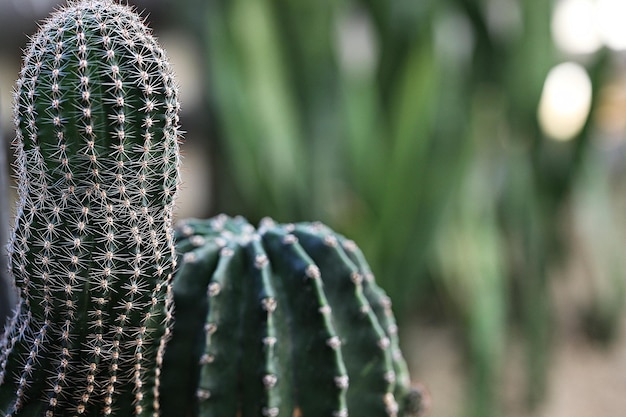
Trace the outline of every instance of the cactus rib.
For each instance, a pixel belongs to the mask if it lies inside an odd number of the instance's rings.
[[[257,230],[241,217],[231,218],[223,215],[209,220],[186,220],[177,227],[176,236],[181,268],[176,274],[173,285],[176,321],[164,360],[163,381],[170,388],[162,395],[169,397],[193,398],[189,391],[195,390],[196,395],[193,415],[208,416],[335,417],[353,415],[364,417],[406,417],[418,415],[420,405],[416,391],[411,388],[405,363],[398,346],[397,330],[388,299],[376,284],[366,262],[355,244],[318,223],[277,224],[266,218]],[[200,374],[190,374],[182,385],[175,370],[181,355],[193,357],[204,368]],[[207,313],[203,323],[187,314],[193,298],[198,299]],[[206,332],[201,341],[193,337],[204,326]],[[186,324],[194,321],[195,330]],[[206,291],[198,291],[202,284]]]

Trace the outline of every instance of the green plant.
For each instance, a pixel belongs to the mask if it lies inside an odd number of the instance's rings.
[[[356,245],[319,224],[277,226],[268,221],[257,231],[241,218],[185,222],[180,229],[179,242],[183,264],[178,274],[174,300],[170,283],[177,264],[172,225],[173,200],[179,185],[179,140],[177,88],[165,54],[133,8],[105,0],[71,1],[45,21],[28,46],[14,96],[15,143],[19,198],[9,244],[9,276],[20,289],[20,301],[0,340],[0,415],[7,417],[194,415],[232,417],[292,415],[297,409],[303,417],[348,416],[413,416],[423,411],[422,391],[411,387],[406,365],[399,350],[397,331],[389,300],[376,283]],[[172,328],[173,306],[177,305],[176,325]]]
[[[320,223],[305,223],[278,225],[266,218],[257,230],[241,217],[231,218],[223,215],[209,220],[188,220],[177,226],[177,243],[181,265],[173,284],[177,321],[163,362],[163,411],[165,415],[235,416],[292,416],[297,408],[303,416],[411,416],[423,411],[422,391],[411,388],[407,367],[398,346],[397,330],[389,299],[376,284],[370,269],[357,246]]]
[[[45,21],[28,46],[14,96],[15,142],[19,196],[15,224],[9,241],[10,271],[22,293],[19,305],[0,342],[0,414],[7,416],[133,415],[158,416],[160,368],[171,319],[170,279],[176,262],[172,230],[172,207],[179,182],[178,123],[177,89],[165,54],[138,15],[129,7],[116,4],[109,0],[72,1]]]

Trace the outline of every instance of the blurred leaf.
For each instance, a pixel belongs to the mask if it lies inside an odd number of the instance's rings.
[[[493,178],[490,173],[487,164],[482,164],[478,157],[463,185],[459,198],[446,217],[437,245],[437,255],[442,272],[441,276],[447,292],[459,307],[466,325],[465,329],[469,347],[470,366],[472,377],[469,408],[471,416],[482,417],[499,416],[502,412],[498,403],[498,390],[497,382],[502,371],[502,364],[506,335],[506,277],[504,270],[501,239],[495,214]]]
[[[613,184],[610,171],[611,165],[602,151],[594,146],[586,155],[582,172],[574,192],[572,204],[573,214],[573,229],[575,241],[579,249],[579,258],[582,263],[587,277],[589,298],[583,314],[588,334],[600,341],[606,343],[614,337],[623,312],[626,293],[626,284],[623,279],[626,274],[626,263],[621,249],[624,237],[623,232],[626,228],[626,218],[615,209],[620,207],[619,200],[623,200],[625,196],[622,190]]]

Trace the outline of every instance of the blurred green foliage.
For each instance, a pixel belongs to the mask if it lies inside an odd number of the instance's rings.
[[[592,170],[599,162],[588,161],[589,127],[568,143],[553,142],[542,135],[537,122],[537,107],[547,72],[560,58],[553,46],[550,31],[551,2],[543,0],[507,1],[449,0],[186,0],[183,16],[202,41],[206,52],[209,102],[213,128],[216,195],[215,211],[241,214],[255,220],[268,215],[282,222],[320,219],[361,244],[380,284],[390,293],[401,318],[414,311],[429,312],[436,305],[446,305],[447,319],[455,320],[463,329],[472,378],[468,417],[501,416],[496,384],[506,362],[505,349],[512,323],[525,340],[528,405],[536,405],[543,397],[553,321],[548,270],[561,260],[566,247],[559,221],[580,177],[602,182],[602,174]],[[590,319],[614,324],[623,300],[623,283],[606,309],[604,297],[588,310]],[[600,53],[587,63],[596,92],[606,65],[606,53]],[[372,49],[344,41],[353,30],[371,34]],[[495,22],[487,11],[497,3],[513,12],[511,21]],[[606,260],[616,265],[610,272],[616,281],[624,275],[614,253]],[[603,196],[580,197],[575,201],[607,202],[608,190]]]

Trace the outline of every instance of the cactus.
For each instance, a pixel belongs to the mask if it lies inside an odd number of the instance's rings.
[[[23,65],[14,94],[15,148],[19,198],[8,247],[8,275],[20,292],[19,303],[0,340],[0,417],[132,416],[272,417],[283,416],[322,417],[406,417],[418,415],[423,407],[422,392],[411,387],[406,365],[398,347],[397,331],[389,300],[376,283],[357,245],[318,223],[278,225],[266,219],[257,231],[242,218],[219,217],[206,221],[188,220],[178,230],[179,255],[175,254],[172,209],[179,182],[179,138],[177,88],[165,54],[134,9],[108,0],[71,1],[44,22],[26,50]],[[171,278],[178,262],[183,261],[172,290]],[[172,328],[174,303],[176,322]]]
[[[175,229],[180,267],[172,283],[177,317],[166,352],[163,370],[163,411],[167,415],[214,417],[292,416],[315,417],[382,417],[419,415],[424,405],[421,391],[411,387],[406,365],[399,349],[397,331],[389,299],[377,285],[363,255],[355,244],[319,223],[279,225],[268,219],[263,221],[257,230],[241,217],[230,218],[223,215],[209,220],[186,220]]]
[[[171,276],[175,266],[172,226],[173,201],[179,184],[178,123],[177,87],[163,50],[132,8],[104,0],[71,1],[43,23],[25,51],[24,62],[14,94],[15,142],[19,199],[9,243],[9,271],[20,291],[20,302],[0,341],[0,416],[158,416],[160,411],[159,390],[161,367],[171,316]]]

